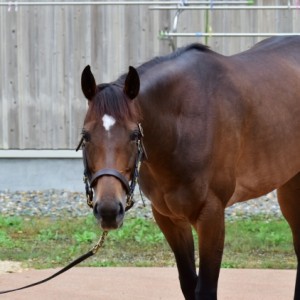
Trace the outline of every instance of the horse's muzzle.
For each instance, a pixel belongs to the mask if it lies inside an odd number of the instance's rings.
[[[96,201],[95,202],[93,210],[94,215],[99,222],[100,225],[103,230],[111,230],[119,228],[123,223],[124,216],[125,214],[125,210],[123,205],[119,200],[111,199],[104,199],[106,200],[101,199]]]

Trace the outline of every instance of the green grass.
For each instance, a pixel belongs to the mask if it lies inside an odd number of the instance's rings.
[[[53,220],[46,218],[0,217],[0,260],[6,260],[21,261],[25,267],[34,268],[61,267],[86,252],[93,246],[100,236],[99,230],[93,217],[89,217],[60,220]],[[228,221],[226,225],[226,235],[225,248],[222,267],[229,268],[274,268],[279,269],[296,268],[296,263],[290,230],[286,222],[282,219],[270,219],[262,216],[249,220]],[[127,219],[121,229],[109,233],[105,246],[94,256],[80,265],[91,266],[175,266],[173,255],[162,234],[153,221],[140,219]]]
[[[243,220],[228,223],[226,229],[226,238],[223,262],[223,267],[236,268],[262,268],[287,269],[296,268],[296,260],[293,248],[291,231],[286,221],[282,219],[272,219],[261,216],[253,219]]]

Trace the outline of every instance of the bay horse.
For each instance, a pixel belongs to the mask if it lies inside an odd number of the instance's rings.
[[[147,157],[141,164],[139,182],[141,189],[151,202],[154,217],[175,255],[181,288],[186,300],[217,299],[217,287],[224,243],[224,209],[235,203],[255,198],[277,189],[279,203],[283,214],[291,227],[298,264],[294,299],[300,299],[300,276],[299,270],[300,248],[300,36],[283,37],[273,37],[260,42],[247,51],[231,56],[223,56],[200,44],[193,44],[180,49],[171,54],[153,59],[136,68],[130,66],[128,72],[109,84],[97,85],[89,65],[83,70],[81,79],[82,91],[89,102],[82,133],[85,165],[90,175],[90,185],[94,192],[92,199],[93,212],[104,230],[116,229],[122,225],[125,212],[128,183],[132,178],[138,151],[137,143],[141,138],[141,126],[144,132],[143,144]],[[197,232],[200,261],[198,275],[196,271],[192,227]]]

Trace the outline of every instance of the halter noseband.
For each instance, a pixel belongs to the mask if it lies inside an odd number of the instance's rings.
[[[147,158],[145,150],[143,144],[142,140],[143,136],[143,131],[140,123],[138,123],[138,129],[139,133],[136,140],[137,148],[138,150],[133,171],[131,177],[131,182],[128,181],[122,173],[115,169],[105,168],[92,173],[89,168],[87,159],[86,154],[84,141],[83,136],[76,150],[77,152],[82,145],[84,172],[84,176],[83,180],[85,184],[87,203],[89,207],[93,208],[93,187],[98,179],[103,176],[112,176],[119,180],[122,184],[126,191],[127,197],[126,202],[126,206],[125,211],[129,210],[134,204],[133,197],[134,190],[138,180],[140,166],[143,159]]]

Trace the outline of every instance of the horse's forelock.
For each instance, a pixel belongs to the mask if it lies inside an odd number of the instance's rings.
[[[113,118],[122,123],[129,121],[137,122],[138,115],[137,110],[131,102],[133,101],[129,99],[124,93],[122,87],[117,85],[111,84],[103,84],[98,86],[96,95],[93,100],[93,104],[92,109],[94,109],[97,117],[101,117],[105,114],[112,116]]]

